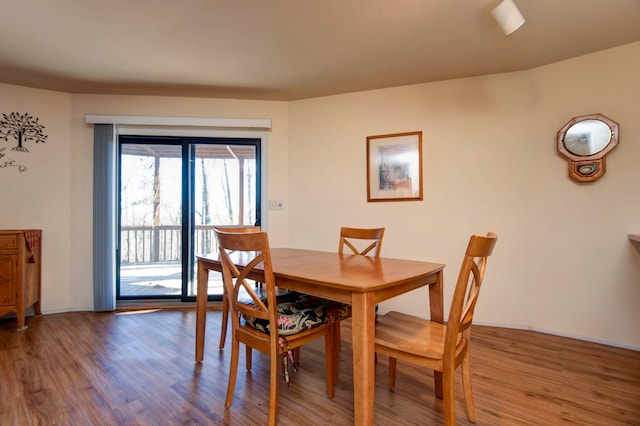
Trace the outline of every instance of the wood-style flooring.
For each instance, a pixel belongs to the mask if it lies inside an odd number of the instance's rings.
[[[205,358],[202,364],[194,363],[195,311],[190,309],[172,309],[109,313],[77,312],[27,318],[28,330],[16,331],[16,319],[0,319],[0,425],[261,425],[266,423],[268,407],[268,357],[254,352],[252,373],[245,372],[243,350],[234,400],[229,410],[224,408],[231,345],[219,352],[218,346],[221,313],[210,310],[207,325]],[[527,331],[479,326],[474,326],[472,334],[472,378],[478,425],[640,425],[640,352]],[[350,320],[343,324],[340,378],[333,401],[326,397],[323,341],[316,341],[303,348],[298,372],[292,373],[291,384],[287,388],[283,378],[279,392],[279,425],[353,425],[353,397]],[[434,397],[432,372],[398,362],[397,386],[394,391],[387,388],[387,359],[379,356],[376,372],[376,425],[438,425],[443,423],[442,402]],[[458,373],[456,395],[457,425],[468,425]]]

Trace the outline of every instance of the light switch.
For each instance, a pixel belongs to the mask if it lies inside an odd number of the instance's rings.
[[[269,200],[269,210],[284,210],[284,204],[283,200]]]

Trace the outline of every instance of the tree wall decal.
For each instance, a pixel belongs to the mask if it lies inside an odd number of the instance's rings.
[[[39,123],[39,119],[30,115],[27,113],[21,114],[17,112],[13,112],[9,114],[2,113],[2,117],[0,120],[0,139],[7,141],[10,136],[17,140],[18,145],[11,149],[14,151],[27,152],[29,151],[23,144],[28,141],[35,141],[35,143],[46,142],[47,136],[43,132],[45,126]]]

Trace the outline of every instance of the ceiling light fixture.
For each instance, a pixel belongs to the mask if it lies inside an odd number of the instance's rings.
[[[497,7],[492,10],[492,14],[500,26],[506,37],[521,27],[526,21],[512,0],[503,0]]]

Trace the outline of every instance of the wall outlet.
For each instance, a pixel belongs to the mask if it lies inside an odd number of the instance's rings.
[[[283,200],[269,200],[269,210],[284,210],[284,204]]]

